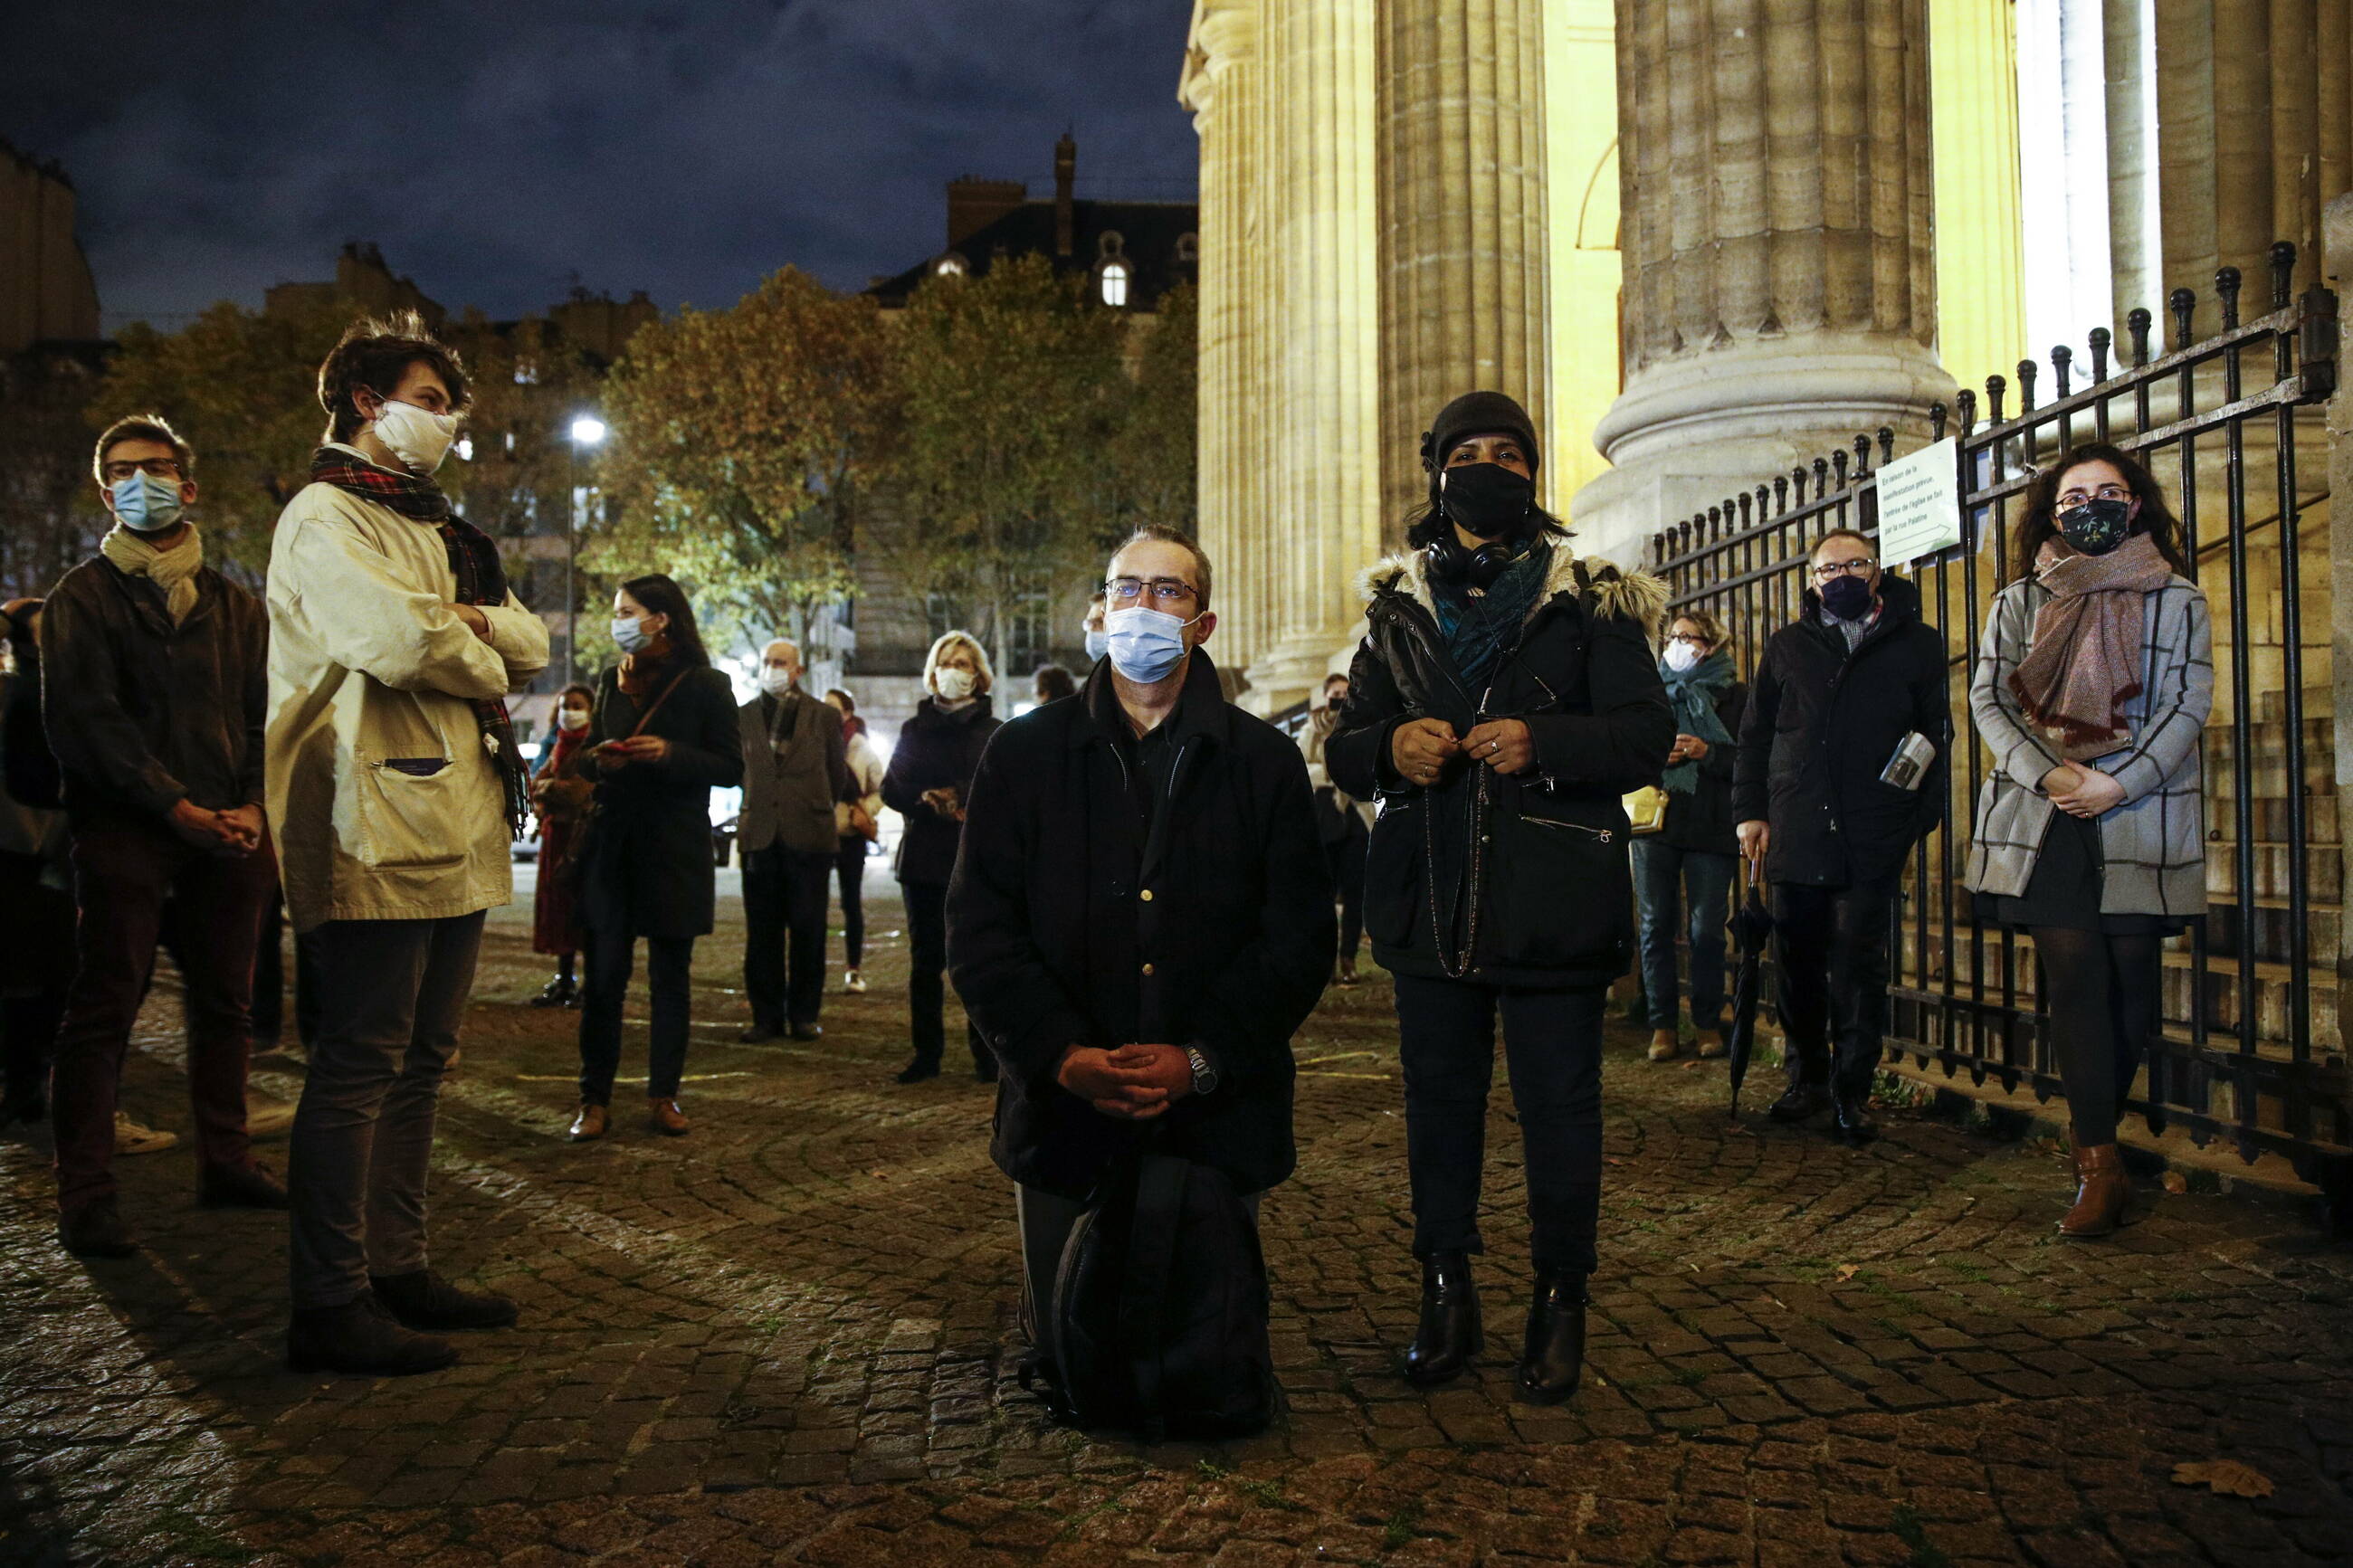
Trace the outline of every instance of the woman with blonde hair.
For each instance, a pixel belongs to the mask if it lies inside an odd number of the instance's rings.
[[[965,820],[965,795],[988,739],[1000,725],[992,710],[993,674],[986,652],[969,633],[952,629],[934,642],[924,663],[925,696],[902,730],[881,784],[882,802],[904,818],[895,868],[906,909],[911,955],[909,991],[913,1056],[896,1081],[910,1085],[939,1075],[944,1047],[944,975],[947,961],[945,900]],[[967,1027],[976,1077],[986,1082],[996,1079],[995,1066],[977,1033]]]

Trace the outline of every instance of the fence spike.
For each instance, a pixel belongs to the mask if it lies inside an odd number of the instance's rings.
[[[1723,528],[1728,531],[1735,527],[1734,518],[1736,503],[1735,497],[1727,496],[1722,504]]]
[[[2094,327],[2089,333],[2088,340],[2093,356],[2093,380],[2095,384],[2108,378],[2108,363],[2113,336],[2106,327]]]
[[[1848,489],[1850,460],[1846,448],[1841,447],[1835,450],[1831,456],[1837,489]]]
[[[2293,242],[2283,239],[2274,243],[2270,249],[2272,309],[2278,310],[2286,308],[2292,301],[2294,279],[2298,253],[2296,246]]]
[[[1806,482],[1809,472],[1802,464],[1793,468],[1791,472],[1794,503],[1801,509],[1806,503]]]
[[[1817,457],[1812,463],[1813,495],[1818,502],[1829,495],[1830,469],[1826,458]]]
[[[1670,558],[1667,542],[1667,534],[1663,531],[1652,533],[1651,541],[1651,560],[1655,566],[1663,567]]]
[[[1856,458],[1854,471],[1858,480],[1871,471],[1871,438],[1868,434],[1858,432],[1854,444]]]
[[[1943,439],[1949,414],[1947,405],[1941,399],[1932,403],[1929,413],[1931,427],[1932,442]]]
[[[1958,390],[1956,400],[1957,412],[1960,424],[1961,434],[1965,438],[1973,432],[1976,422],[1978,395],[1971,389],[1964,387]]]
[[[2173,347],[2175,353],[2187,349],[2192,342],[2192,320],[2197,300],[2193,290],[2185,287],[2173,289],[2168,297],[2168,309],[2174,319],[2175,333]]]
[[[2150,356],[2150,332],[2154,319],[2151,311],[2145,307],[2136,307],[2127,314],[2126,322],[2131,342],[2134,368],[2138,369],[2147,366]]]
[[[2242,275],[2237,267],[2224,267],[2217,271],[2215,284],[2222,310],[2222,330],[2227,331],[2236,328],[2240,323],[2239,299],[2242,285]]]
[[[2032,412],[2036,405],[2035,395],[2039,369],[2037,363],[2030,359],[2021,359],[2016,366],[2019,395],[2019,411],[2021,416]]]
[[[1882,426],[1876,433],[1880,449],[1880,466],[1883,467],[1893,460],[1895,433],[1891,426]]]
[[[2008,382],[1998,374],[1987,377],[1986,386],[1988,400],[1988,418],[1990,423],[2000,424],[2004,417],[2002,403]]]
[[[1761,485],[1754,497],[1746,490],[1742,491],[1737,498],[1740,516],[1738,529],[1745,533],[1751,522],[1752,499],[1760,504],[1766,492]]]
[[[1772,483],[1775,499],[1774,511],[1776,516],[1784,513],[1788,510],[1788,479],[1782,476],[1776,476]]]
[[[2071,374],[2073,353],[2072,348],[2064,344],[2053,345],[2051,353],[2051,360],[2054,369],[2054,397],[2063,400],[2071,394]]]

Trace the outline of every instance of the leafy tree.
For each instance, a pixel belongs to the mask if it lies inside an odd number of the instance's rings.
[[[1134,319],[1142,339],[1134,353],[1134,385],[1124,422],[1113,444],[1113,471],[1120,509],[1136,523],[1157,523],[1198,532],[1198,292],[1191,284],[1181,284],[1162,296],[1154,314]]]
[[[1123,363],[1129,317],[1086,302],[1081,279],[1057,279],[1045,258],[1031,256],[997,261],[985,275],[936,277],[916,290],[900,324],[900,379],[904,394],[902,426],[889,466],[892,504],[864,537],[896,577],[916,596],[937,595],[972,609],[976,633],[991,642],[997,663],[1006,662],[1014,609],[1039,590],[1100,569],[1103,548],[1122,521],[1115,447],[1134,392]]]
[[[611,431],[601,475],[617,509],[617,521],[601,534],[589,558],[596,569],[613,577],[661,570],[691,582],[702,616],[728,631],[758,634],[784,626],[804,635],[813,610],[848,595],[860,488],[887,437],[895,405],[893,355],[877,308],[870,299],[836,295],[799,270],[786,267],[730,309],[689,310],[640,330],[609,379],[605,405]]]
[[[79,355],[27,353],[0,366],[0,597],[42,596],[64,573],[91,552],[105,525],[90,467],[93,441],[85,416],[100,373]]]

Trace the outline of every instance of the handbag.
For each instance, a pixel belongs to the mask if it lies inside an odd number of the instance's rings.
[[[1630,822],[1630,832],[1636,837],[1654,835],[1663,830],[1669,802],[1668,792],[1659,785],[1647,785],[1623,795],[1622,805]]]

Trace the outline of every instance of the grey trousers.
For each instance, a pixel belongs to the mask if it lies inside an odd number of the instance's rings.
[[[1022,1323],[1034,1352],[1050,1365],[1055,1356],[1052,1293],[1064,1246],[1087,1207],[1086,1204],[1016,1183],[1017,1217],[1021,1237],[1024,1272]],[[1258,1220],[1263,1192],[1247,1194],[1242,1198],[1254,1225]]]
[[[438,919],[327,921],[310,933],[322,982],[321,1015],[304,1089],[293,1122],[289,1156],[291,1296],[295,1310],[338,1307],[367,1290],[370,1277],[411,1273],[427,1267],[426,1189],[438,1100],[445,1067],[456,1048],[482,936],[484,915],[478,913]]]

